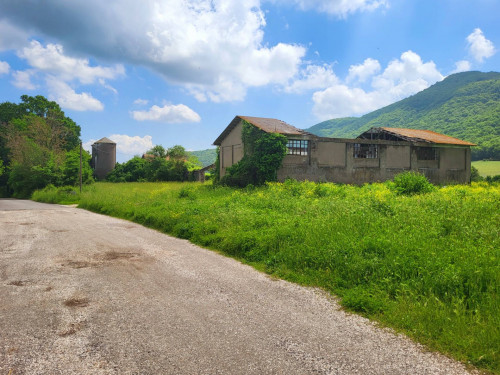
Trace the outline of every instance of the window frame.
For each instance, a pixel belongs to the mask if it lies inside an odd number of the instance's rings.
[[[437,148],[435,147],[415,147],[417,159],[419,161],[434,161],[439,160],[439,153]]]
[[[353,158],[356,159],[378,159],[379,157],[379,146],[380,145],[376,144],[354,143],[353,150]]]
[[[310,155],[309,154],[309,140],[301,139],[288,139],[287,142],[287,155],[306,156]]]

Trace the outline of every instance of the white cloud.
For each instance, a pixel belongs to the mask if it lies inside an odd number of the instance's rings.
[[[285,3],[286,4],[293,3],[303,10],[313,10],[341,17],[345,17],[353,13],[360,11],[372,11],[380,7],[388,7],[388,0],[275,0],[275,2]]]
[[[118,91],[112,86],[107,83],[104,79],[100,78],[99,77],[98,83],[106,89],[112,92],[116,95],[118,94]]]
[[[78,80],[83,84],[89,84],[93,83],[98,79],[113,79],[125,73],[124,67],[121,64],[111,68],[99,66],[90,66],[88,59],[81,59],[65,56],[62,45],[56,44],[49,44],[45,47],[37,41],[33,40],[28,47],[23,48],[18,54],[22,58],[26,59],[31,66],[43,72],[52,74],[65,81]]]
[[[0,75],[9,73],[10,69],[10,65],[6,62],[2,61],[0,61]]]
[[[149,101],[144,99],[139,98],[137,99],[133,102],[133,104],[138,105],[146,105],[150,102]]]
[[[195,112],[187,106],[183,104],[177,105],[166,105],[162,107],[154,105],[147,111],[132,111],[132,115],[135,120],[140,121],[153,121],[169,123],[175,123],[198,122],[201,120],[200,116]]]
[[[28,35],[26,31],[11,24],[7,20],[3,19],[4,20],[0,20],[0,51],[14,49],[19,48],[27,43]]]
[[[44,47],[35,41],[21,53],[32,65],[64,80],[72,78],[78,79],[83,83],[93,82],[97,78],[110,79],[120,73],[120,68],[90,67],[88,60],[65,57],[61,46],[88,56],[148,67],[160,74],[171,83],[182,85],[199,100],[232,101],[245,99],[247,88],[278,84],[283,85],[297,74],[306,50],[303,46],[281,43],[272,46],[264,43],[264,28],[266,24],[260,0],[193,0],[145,1],[127,0],[74,0],[71,7],[66,6],[66,0],[52,0],[48,2],[32,2],[28,8],[21,2],[10,0],[0,3],[0,14],[15,19],[18,26],[32,29],[41,34],[59,40],[58,44],[50,44]],[[361,7],[368,7],[374,0],[356,0],[363,3]],[[74,27],[67,28],[68,19]]]
[[[469,61],[465,60],[461,60],[455,63],[455,68],[450,74],[458,73],[463,72],[470,71],[471,69],[471,64]]]
[[[25,70],[27,71],[14,71],[12,75],[14,79],[12,82],[13,85],[20,89],[29,90],[34,90],[38,87],[37,86],[31,82],[31,77],[33,76],[34,72],[30,70]]]
[[[476,61],[481,62],[486,58],[493,56],[496,52],[493,44],[490,40],[486,39],[481,29],[477,28],[466,38],[468,43],[469,53],[473,56]]]
[[[365,82],[371,77],[380,71],[381,69],[380,63],[376,60],[371,58],[367,58],[362,64],[357,65],[353,65],[349,68],[349,72],[348,76],[346,80],[349,82],[356,80],[361,83]]]
[[[432,61],[424,63],[418,54],[408,50],[402,54],[400,58],[391,61],[382,73],[372,77],[370,90],[366,90],[361,88],[348,86],[349,81],[354,75],[350,74],[345,84],[338,83],[322,91],[314,92],[313,97],[313,112],[320,120],[364,114],[387,105],[416,93],[445,78],[437,69]],[[357,70],[360,66],[377,65],[371,63],[351,66],[350,73]]]
[[[284,88],[285,92],[292,93],[301,93],[308,90],[319,89],[324,89],[337,83],[338,79],[331,66],[327,65],[320,66],[316,65],[309,65],[301,71],[300,76]]]
[[[149,134],[143,137],[135,136],[131,136],[120,134],[111,134],[108,138],[114,141],[117,145],[117,151],[123,154],[128,155],[139,155],[144,153],[153,147],[152,138]]]
[[[102,111],[104,108],[103,104],[89,93],[84,92],[79,94],[74,91],[68,84],[54,77],[50,76],[46,79],[49,92],[49,99],[55,101],[63,108],[79,111]]]

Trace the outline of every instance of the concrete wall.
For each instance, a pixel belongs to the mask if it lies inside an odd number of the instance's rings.
[[[228,135],[221,143],[219,150],[220,150],[220,177],[224,176],[227,168],[228,168],[242,159],[243,155],[242,128],[242,124],[240,121]]]
[[[290,155],[286,156],[282,167],[278,172],[278,180],[283,181],[287,178],[293,178],[298,180],[323,181],[350,184],[360,184],[393,179],[396,174],[409,170],[421,172],[433,183],[437,184],[458,183],[468,183],[470,179],[470,148],[465,147],[433,145],[402,142],[364,140],[358,139],[354,140],[319,138],[310,140],[310,155],[298,157]],[[372,159],[354,158],[354,143],[378,145],[378,157]],[[436,147],[438,151],[438,160],[417,160],[416,147]]]
[[[113,170],[116,164],[116,144],[112,143],[96,143],[92,145],[92,160],[91,162],[94,169],[94,173],[97,179],[105,179],[107,174]]]

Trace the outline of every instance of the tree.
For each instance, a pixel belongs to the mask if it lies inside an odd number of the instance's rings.
[[[177,145],[170,147],[167,151],[167,156],[169,159],[180,160],[184,160],[188,159],[188,155],[184,147],[179,145]]]
[[[151,155],[152,155],[155,157],[161,158],[165,158],[167,156],[167,152],[164,147],[160,145],[157,145],[153,147],[153,148],[146,152],[146,154]]]

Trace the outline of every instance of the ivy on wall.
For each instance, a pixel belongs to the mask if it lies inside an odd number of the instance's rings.
[[[275,133],[267,133],[247,122],[243,120],[242,139],[244,146],[244,156],[240,161],[227,169],[225,176],[219,181],[224,185],[244,187],[250,184],[257,185],[261,185],[269,181],[277,181],[277,173],[287,152],[287,139],[284,135]]]

